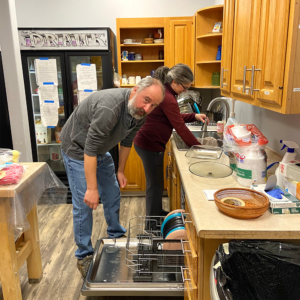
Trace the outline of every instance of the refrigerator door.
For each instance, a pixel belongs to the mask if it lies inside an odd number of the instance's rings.
[[[67,80],[69,96],[70,102],[68,102],[69,111],[71,112],[75,110],[79,103],[78,94],[79,94],[77,80],[77,76],[76,67],[82,63],[87,64],[96,64],[97,89],[98,91],[104,89],[113,88],[113,79],[112,52],[75,52],[73,51],[66,54]],[[109,151],[114,161],[116,174],[117,173],[119,157],[118,150],[118,146],[116,146]]]
[[[82,63],[87,64],[96,64],[97,89],[98,91],[103,89],[112,88],[113,86],[113,79],[112,60],[110,52],[78,52],[74,53],[73,51],[66,54],[67,77],[68,81],[68,90],[70,94],[70,101],[71,99],[70,107],[70,111],[74,111],[77,106],[79,101],[78,96],[79,90],[78,92],[77,76],[76,67]]]
[[[31,136],[32,140],[33,157],[34,161],[47,162],[56,174],[64,174],[65,170],[62,158],[61,157],[61,148],[60,133],[65,123],[67,117],[65,97],[66,91],[64,91],[64,68],[63,55],[61,54],[56,55],[52,53],[48,55],[44,53],[31,55],[26,53],[22,59],[24,76],[27,102]],[[40,100],[39,101],[38,87],[36,79],[35,60],[42,57],[46,57],[50,59],[55,59],[57,67],[58,87],[59,106],[58,111],[58,122],[55,128],[48,128],[43,126],[41,121]]]

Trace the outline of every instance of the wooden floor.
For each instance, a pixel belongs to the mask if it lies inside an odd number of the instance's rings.
[[[120,299],[124,300],[133,299],[145,299],[149,300],[154,297],[85,297],[81,295],[81,289],[83,282],[76,265],[77,261],[74,255],[76,249],[73,232],[72,211],[72,205],[65,204],[57,206],[39,206],[38,209],[41,252],[42,257],[43,277],[42,281],[38,284],[29,284],[25,263],[20,270],[20,276],[22,295],[24,300],[55,300],[59,299],[68,300],[78,300],[110,299],[116,300]],[[140,215],[145,215],[145,197],[124,197],[121,199],[120,218],[120,222],[127,229],[129,221],[132,217]],[[107,236],[106,230],[107,226],[103,214],[103,207],[101,204],[93,214],[93,230],[92,241],[94,246],[97,239]],[[168,211],[168,198],[163,198],[163,208]],[[2,289],[0,283],[0,300],[3,299]],[[156,296],[155,300],[160,299],[164,299]]]

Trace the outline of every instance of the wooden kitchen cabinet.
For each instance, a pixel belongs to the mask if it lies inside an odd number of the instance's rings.
[[[221,60],[216,60],[218,50],[218,46],[222,45],[222,37],[223,33],[221,32],[216,33],[212,31],[215,23],[223,21],[223,5],[217,5],[198,10],[196,14],[196,22],[195,29],[196,27],[195,48],[195,88],[207,88],[211,89],[215,88],[219,90],[220,86],[212,86],[212,76],[214,72],[221,72]]]
[[[251,79],[251,66],[255,65],[257,60],[258,38],[260,20],[261,0],[249,0],[251,1],[235,0],[235,7],[234,29],[233,44],[232,65],[231,80],[231,93],[233,94],[233,98],[242,97],[246,103],[253,103],[254,99],[254,95],[251,95],[249,90]],[[248,90],[244,90],[246,86]]]
[[[223,27],[222,49],[221,66],[221,71],[220,88],[223,95],[229,96],[231,89],[231,72],[232,50],[233,31],[234,21],[234,6],[235,2],[232,0],[225,0],[224,3]]]
[[[258,50],[258,59],[255,68],[259,70],[254,79],[256,84],[253,88],[257,88],[256,97],[259,102],[268,104],[268,103],[280,106],[282,102],[286,51],[287,37],[288,31],[287,31],[289,19],[289,1],[275,0],[269,1],[263,0],[261,8],[261,21]]]
[[[195,17],[188,16],[190,17],[178,17],[166,18],[165,37],[165,65],[171,68],[173,66],[179,63],[183,63],[189,66],[194,71],[194,50],[195,46],[194,41],[195,21]]]
[[[126,74],[128,79],[129,76],[140,76],[143,78],[151,75],[151,71],[156,69],[161,66],[164,66],[164,59],[159,59],[159,51],[165,52],[165,42],[157,44],[156,43],[148,44],[144,44],[144,39],[152,35],[152,38],[156,29],[161,29],[163,33],[163,37],[165,40],[165,18],[161,17],[161,18],[116,18],[117,36],[118,69],[120,76]],[[121,57],[122,51],[135,52],[135,54],[142,54],[143,58],[142,60],[134,61],[122,61]],[[135,42],[141,44],[125,44],[123,43],[125,39],[135,39]],[[129,88],[135,86],[127,84],[120,86]]]
[[[133,144],[125,167],[124,173],[127,179],[127,184],[125,188],[121,188],[121,192],[141,192],[146,190],[146,180],[142,161],[135,150]]]
[[[181,181],[179,172],[176,164],[176,160],[171,146],[170,141],[168,142],[170,149],[169,147],[168,156],[167,177],[167,191],[170,203],[170,211],[181,208]]]
[[[257,106],[285,114],[300,114],[300,37],[299,30],[300,2],[295,0],[252,0],[248,1],[238,0],[225,0],[224,15],[224,40],[222,57],[221,88],[221,94]],[[232,21],[234,26],[232,35]],[[232,48],[232,57],[229,55]]]
[[[142,161],[135,150],[133,145],[125,167],[124,173],[127,179],[127,184],[125,188],[121,188],[122,193],[124,196],[124,192],[128,192],[128,194],[144,195],[144,193],[146,190],[146,179],[143,165]],[[164,190],[167,191],[168,182],[167,177],[168,156],[168,145],[171,146],[168,142],[164,156]]]

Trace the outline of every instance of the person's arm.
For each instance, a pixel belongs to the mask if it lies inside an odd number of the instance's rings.
[[[174,96],[168,95],[166,95],[164,101],[160,104],[160,108],[161,108],[171,124],[176,131],[185,143],[186,144],[190,147],[194,145],[201,145],[201,144],[195,137],[187,127],[185,124],[185,120],[180,112],[178,104]],[[195,120],[195,114],[190,114],[190,115],[194,120],[190,120],[192,121],[196,121]]]
[[[119,164],[117,177],[121,188],[123,188],[125,187],[127,183],[127,179],[124,174],[124,170],[125,168],[126,162],[130,153],[131,148],[122,146],[120,146],[119,151]]]
[[[84,155],[84,168],[87,185],[87,190],[85,194],[84,201],[89,207],[95,210],[97,207],[99,203],[99,194],[97,184],[96,171],[97,173],[97,156],[89,156],[85,154]]]
[[[183,119],[185,123],[190,123],[196,121],[200,121],[204,122],[206,118],[206,115],[204,114],[194,114],[196,113],[186,114],[182,113],[180,114]],[[209,123],[209,120],[208,121]]]

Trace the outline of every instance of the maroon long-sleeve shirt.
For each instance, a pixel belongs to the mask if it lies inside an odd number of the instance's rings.
[[[170,138],[174,128],[185,143],[190,147],[193,145],[200,145],[200,144],[184,123],[195,122],[195,113],[189,114],[181,114],[179,108],[175,95],[177,95],[170,85],[166,84],[165,87],[165,97],[161,104],[152,111],[147,117],[145,123],[135,136],[134,142],[137,146],[148,151],[164,151],[166,144]]]

